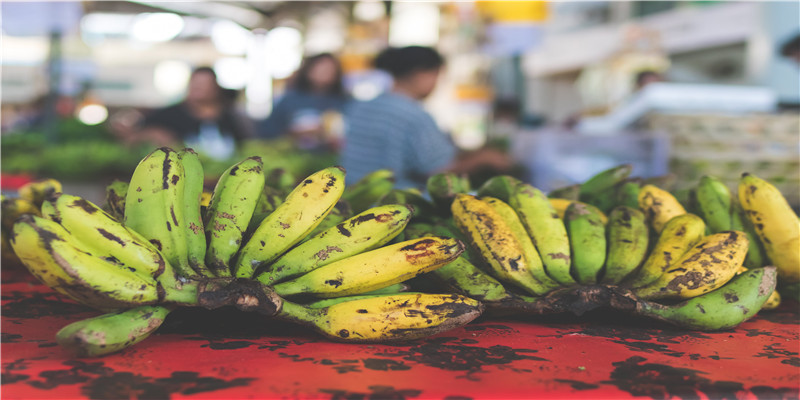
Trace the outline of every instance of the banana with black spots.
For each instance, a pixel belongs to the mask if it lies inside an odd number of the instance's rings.
[[[187,242],[187,256],[190,267],[201,276],[209,277],[214,276],[205,264],[205,259],[207,246],[201,207],[201,200],[204,189],[204,172],[202,164],[198,155],[193,149],[185,148],[178,153],[185,173],[184,214],[186,223],[185,227]]]
[[[608,249],[601,283],[612,284],[618,284],[641,265],[647,255],[649,234],[644,214],[640,211],[626,206],[620,206],[613,209],[609,217],[608,231],[607,236]]]
[[[119,221],[123,221],[124,219],[125,200],[129,185],[127,181],[115,180],[107,186],[105,191],[106,195],[103,210]]]
[[[639,192],[639,209],[643,211],[648,221],[651,225],[656,233],[660,233],[666,223],[675,216],[681,215],[686,213],[686,211],[679,201],[670,193],[653,185],[644,185]]]
[[[588,207],[578,202],[574,202],[567,209],[564,216],[564,221],[570,241],[572,264],[572,275],[579,284],[593,284],[597,282],[606,260],[606,227],[602,220],[600,212],[593,212],[593,207]]]
[[[38,207],[41,207],[42,203],[50,196],[57,194],[62,193],[62,184],[57,180],[51,178],[27,183],[21,186],[18,190],[19,197],[26,200]]]

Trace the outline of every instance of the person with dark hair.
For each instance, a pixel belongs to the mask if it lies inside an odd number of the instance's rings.
[[[788,40],[781,46],[780,53],[781,55],[794,61],[795,63],[800,64],[800,34],[797,34],[792,38]]]
[[[642,89],[651,83],[659,82],[663,82],[664,80],[663,76],[659,73],[655,71],[651,70],[644,70],[636,74],[635,80],[635,86],[637,91]]]
[[[226,159],[233,155],[237,142],[251,136],[247,119],[234,110],[232,94],[219,86],[214,70],[208,67],[201,67],[193,70],[188,83],[187,94],[182,102],[154,111],[145,117],[140,130],[131,133],[127,132],[122,134],[122,140],[129,143],[148,142],[158,146],[188,146],[215,159]]]
[[[294,76],[288,90],[276,103],[272,112],[259,129],[259,135],[266,138],[272,138],[291,133],[299,147],[311,150],[316,150],[332,144],[327,142],[329,138],[325,129],[325,119],[326,113],[332,112],[340,114],[348,100],[343,88],[342,79],[342,69],[338,59],[329,53],[324,53],[306,58]]]
[[[444,59],[436,50],[428,47],[411,46],[402,48],[388,48],[378,55],[374,62],[375,67],[391,74],[394,80],[392,90],[368,101],[352,103],[345,113],[345,139],[340,162],[347,171],[346,182],[352,184],[376,169],[390,169],[395,173],[396,181],[395,186],[399,188],[424,188],[427,178],[434,173],[448,171],[458,173],[468,173],[487,165],[502,170],[510,168],[510,161],[506,155],[494,150],[483,150],[459,155],[449,136],[442,132],[430,114],[426,112],[420,102],[431,94],[435,88]]]

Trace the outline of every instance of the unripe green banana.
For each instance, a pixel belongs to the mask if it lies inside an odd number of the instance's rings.
[[[154,244],[171,266],[184,277],[197,275],[188,263],[188,250],[184,200],[185,186],[185,172],[178,153],[166,146],[149,153],[137,166],[130,181],[125,203],[124,225],[140,234]]]
[[[511,197],[517,185],[522,184],[522,182],[515,178],[507,175],[498,175],[489,179],[478,189],[477,194],[482,197],[488,196],[497,198],[507,203],[509,203]]]
[[[56,338],[57,343],[70,353],[78,357],[96,357],[120,351],[134,345],[148,337],[159,328],[171,309],[160,306],[140,306],[134,308],[83,320],[72,323],[58,331]]]
[[[555,189],[549,192],[548,195],[549,198],[558,198],[567,200],[578,201],[579,197],[581,185],[579,184],[574,184]]]
[[[129,185],[127,181],[115,180],[106,187],[106,194],[105,203],[102,209],[107,212],[118,221],[123,221],[124,219],[125,200]]]
[[[591,177],[580,186],[579,200],[591,204],[598,206],[596,203],[601,196],[609,196],[608,191],[628,177],[632,171],[632,164],[623,164],[618,166],[602,171]],[[599,207],[605,212],[602,207]]]
[[[156,281],[151,276],[140,274],[113,264],[91,254],[80,244],[73,241],[69,232],[60,225],[52,221],[30,215],[21,216],[14,226],[11,244],[15,252],[32,274],[48,286],[75,299],[83,304],[102,309],[127,308],[133,306],[152,304],[159,300]]]
[[[370,208],[380,200],[384,196],[391,191],[395,183],[395,176],[393,171],[386,169],[381,169],[372,172],[366,175],[357,182],[347,187],[341,197],[341,198],[349,203],[353,213],[360,213]]]
[[[777,274],[774,267],[765,267],[750,270],[736,277],[720,288],[692,298],[679,304],[667,306],[652,302],[640,301],[637,305],[636,313],[668,322],[684,328],[700,330],[719,330],[733,328],[755,315],[761,308],[773,292],[776,284]]]
[[[44,217],[62,225],[70,234],[73,241],[79,241],[83,250],[87,251],[121,268],[128,269],[143,276],[156,277],[165,271],[165,261],[162,256],[152,244],[136,232],[129,229],[92,203],[80,197],[67,194],[60,194],[49,198],[42,206],[42,212]]]
[[[381,205],[392,204],[408,204],[414,207],[414,220],[430,220],[434,218],[436,214],[436,210],[433,204],[424,198],[418,190],[414,189],[393,189],[377,203]]]
[[[185,172],[184,214],[186,222],[185,226],[187,242],[187,251],[188,263],[195,272],[201,276],[209,277],[213,275],[205,264],[206,250],[207,246],[203,220],[201,212],[201,199],[204,188],[204,172],[202,164],[197,154],[193,149],[185,148],[178,153]]]
[[[648,247],[649,233],[644,214],[639,210],[624,206],[620,206],[613,209],[609,216],[608,231],[608,248],[606,261],[601,282],[608,284],[617,284],[621,282],[641,265],[647,254]]]
[[[261,194],[258,199],[254,210],[253,215],[250,219],[246,233],[245,238],[249,237],[258,227],[263,220],[276,209],[279,205],[283,203],[285,195],[279,190],[265,185]]]
[[[730,190],[724,183],[715,177],[707,176],[702,176],[694,192],[696,200],[701,212],[701,215],[705,221],[710,233],[716,233],[733,229],[732,224],[731,212],[732,208],[732,202]]]
[[[350,342],[380,342],[416,339],[435,334],[464,325],[478,317],[484,309],[478,301],[463,296],[448,294],[429,294],[417,293],[379,296],[375,297],[369,296],[335,304],[322,308],[305,307],[289,302],[284,302],[278,314],[279,317],[308,325],[314,328],[320,333],[332,339]]]
[[[281,296],[303,294],[326,298],[358,294],[375,290],[407,280],[413,277],[433,270],[452,261],[464,251],[464,244],[453,238],[427,237],[390,245],[349,257],[313,270],[295,279],[274,285],[274,292]]]
[[[385,244],[401,232],[412,216],[413,210],[405,205],[386,205],[372,208],[329,229],[295,247],[273,262],[266,271],[258,275],[255,279],[267,285],[272,285],[304,274],[318,268],[363,252],[372,250]]]
[[[434,204],[438,209],[441,214],[448,215],[451,210],[451,206],[457,194],[464,194],[470,192],[470,185],[469,180],[462,176],[449,172],[446,172],[433,175],[427,179],[426,188]]]
[[[221,277],[230,276],[234,257],[241,246],[243,236],[253,215],[257,203],[263,191],[265,181],[263,171],[263,165],[260,157],[250,157],[232,166],[221,175],[215,188],[212,199],[205,216],[205,233],[207,240],[207,248],[205,257],[206,265],[216,275]]]
[[[633,208],[638,208],[638,198],[641,187],[641,179],[637,178],[629,179],[619,184],[616,188],[616,198],[615,205],[622,205]]]
[[[606,258],[606,229],[599,212],[592,212],[593,207],[588,207],[578,202],[573,202],[565,212],[564,221],[570,241],[572,264],[572,274],[576,281],[582,284],[592,284],[597,283],[599,275],[603,268]]]
[[[746,236],[742,232],[728,231],[711,235],[704,238],[655,281],[647,285],[633,290],[638,297],[645,299],[684,299],[698,296],[711,291],[727,283],[742,265],[748,245]]]
[[[297,185],[297,179],[291,172],[283,168],[274,168],[265,174],[265,185],[285,194],[287,194]]]
[[[752,223],[745,215],[738,201],[735,198],[732,203],[731,214],[731,230],[743,231],[749,240],[749,248],[743,265],[749,269],[760,268],[769,264],[769,261],[762,243],[758,236]]]
[[[665,226],[645,262],[639,270],[635,272],[625,285],[635,288],[645,286],[658,279],[666,270],[675,265],[678,260],[704,237],[705,224],[702,218],[690,213],[673,217]]]
[[[548,276],[544,268],[541,258],[525,228],[513,208],[506,203],[499,199],[491,197],[483,197],[482,199],[494,209],[507,225],[511,232],[519,242],[527,263],[530,272],[539,284],[534,287],[536,295],[543,295],[559,287],[558,283]]]
[[[452,202],[452,213],[455,224],[473,248],[478,250],[481,259],[488,267],[493,276],[499,280],[519,287],[529,293],[539,295],[547,293],[550,289],[534,278],[530,263],[536,260],[532,254],[527,254],[520,241],[503,218],[490,204],[471,195],[463,194],[458,194]]]
[[[289,194],[284,202],[276,210],[266,217],[241,249],[237,259],[234,275],[239,277],[251,278],[257,269],[270,263],[304,238],[330,213],[341,196],[344,189],[344,170],[339,167],[330,167],[313,174],[304,180]]]

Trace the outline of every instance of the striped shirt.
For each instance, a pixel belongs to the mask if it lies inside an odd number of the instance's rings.
[[[352,184],[376,169],[390,169],[395,173],[396,179],[395,188],[424,188],[427,177],[434,172],[448,166],[455,158],[456,150],[449,137],[440,130],[434,120],[417,101],[403,95],[392,93],[385,93],[372,100],[352,103],[345,111],[345,140],[341,155],[341,164],[346,170],[346,184]]]

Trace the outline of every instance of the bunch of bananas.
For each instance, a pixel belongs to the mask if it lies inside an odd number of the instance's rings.
[[[18,189],[16,196],[10,196],[0,195],[0,206],[2,221],[0,228],[0,238],[2,241],[2,249],[0,252],[2,255],[2,263],[8,268],[22,265],[21,261],[13,251],[10,244],[9,238],[15,221],[23,215],[28,214],[41,216],[41,212],[40,208],[45,198],[54,194],[61,193],[62,189],[62,185],[58,180],[52,179],[43,180],[26,183]]]
[[[597,307],[608,306],[635,314],[654,318],[692,329],[711,330],[731,328],[753,316],[761,309],[777,307],[776,270],[762,257],[760,262],[746,263],[754,243],[781,243],[769,259],[778,269],[782,282],[791,282],[791,272],[800,273],[797,218],[780,194],[765,181],[746,174],[742,179],[741,202],[753,226],[763,223],[754,233],[744,224],[711,227],[704,214],[687,213],[683,205],[671,194],[658,186],[667,186],[675,178],[668,176],[649,180],[629,179],[631,165],[623,165],[598,174],[584,183],[553,191],[551,195],[567,198],[549,198],[536,188],[509,176],[495,176],[477,190],[477,196],[469,194],[470,188],[454,174],[442,174],[429,180],[429,191],[434,201],[426,206],[414,205],[419,209],[432,209],[432,214],[416,216],[405,232],[406,238],[436,234],[460,238],[469,245],[467,251],[455,261],[433,272],[438,279],[427,287],[441,287],[483,301],[490,311],[539,314],[565,312],[580,314]],[[381,203],[420,201],[412,191],[393,190]],[[759,193],[769,199],[751,200],[752,193]],[[449,212],[441,212],[444,204],[449,205]],[[766,240],[761,231],[774,235]],[[779,213],[786,223],[776,221]],[[746,189],[756,184],[760,189]]]
[[[139,342],[156,330],[172,310],[181,306],[215,308],[228,305],[308,325],[324,335],[341,341],[385,341],[414,339],[463,325],[478,317],[484,308],[478,301],[465,296],[449,294],[401,293],[407,288],[399,283],[442,266],[459,257],[465,247],[458,239],[429,236],[386,245],[405,228],[414,210],[407,205],[386,205],[370,208],[371,201],[362,194],[351,194],[349,198],[365,210],[353,216],[346,203],[339,203],[344,191],[344,171],[337,167],[326,168],[305,178],[295,187],[279,172],[264,173],[259,157],[252,157],[235,164],[222,174],[205,206],[202,165],[193,150],[160,148],[147,155],[138,165],[129,182],[113,182],[107,189],[107,203],[101,208],[81,197],[53,192],[42,200],[41,214],[17,217],[11,231],[10,246],[33,275],[57,292],[108,314],[70,324],[56,334],[58,343],[81,356],[95,356],[117,351]]]

